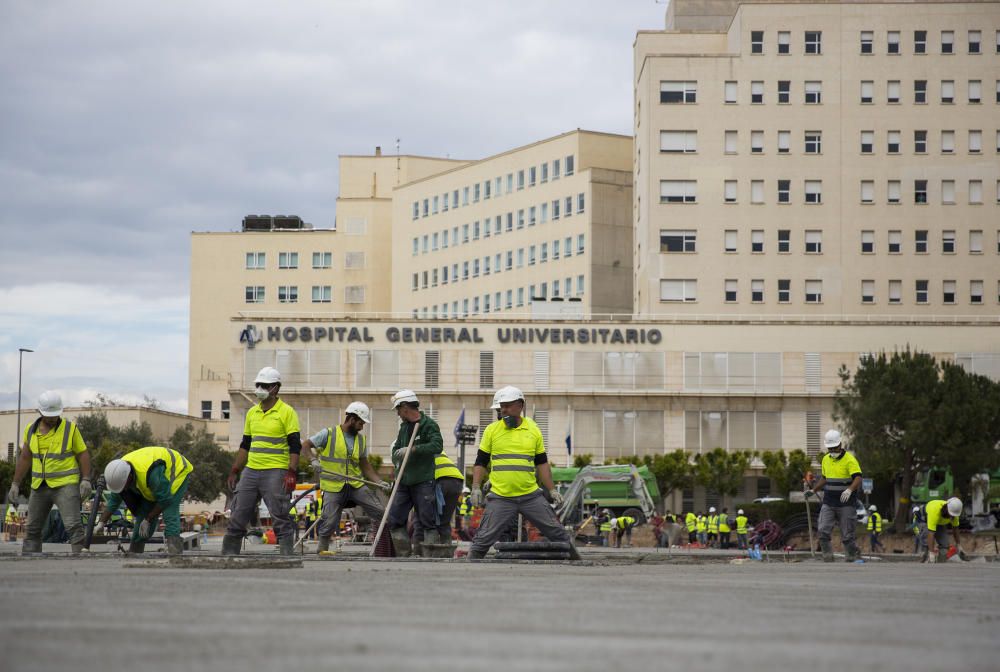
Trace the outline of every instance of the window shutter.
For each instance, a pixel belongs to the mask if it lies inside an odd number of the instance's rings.
[[[820,392],[821,388],[821,357],[820,353],[805,353],[805,380],[806,392]]]
[[[494,352],[490,351],[480,351],[479,356],[480,371],[479,374],[479,388],[490,389],[494,387]]]
[[[534,352],[534,384],[536,390],[545,390],[549,389],[550,370],[549,361],[549,352]]]
[[[439,377],[440,351],[425,351],[425,387],[429,389],[439,388]]]

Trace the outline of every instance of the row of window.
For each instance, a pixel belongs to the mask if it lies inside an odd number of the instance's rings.
[[[504,252],[473,259],[450,265],[450,273],[448,265],[412,274],[412,291],[436,287],[440,284],[444,285],[473,278],[512,270],[516,267],[533,266],[537,263],[546,263],[550,260],[549,252],[551,248],[551,259],[555,261],[564,258],[571,258],[574,253],[573,236],[568,236],[561,240],[557,239],[552,241],[551,245],[547,242]],[[575,247],[577,257],[585,252],[585,234],[577,234]],[[458,273],[461,265],[461,275]]]
[[[365,285],[359,285],[355,286],[345,286],[344,291],[344,304],[365,304]],[[313,285],[311,289],[311,303],[332,303],[333,289],[331,285]],[[280,285],[277,290],[278,303],[299,303],[299,288],[295,285]],[[250,304],[260,304],[266,302],[266,286],[245,286],[245,303]]]
[[[469,242],[500,235],[505,231],[510,232],[547,223],[551,217],[552,221],[556,221],[563,217],[569,217],[573,215],[574,198],[571,196],[564,199],[558,199],[540,205],[518,210],[516,214],[512,212],[479,221],[452,227],[450,231],[450,246],[455,247]],[[449,248],[449,229],[412,238],[412,256]],[[585,193],[579,193],[576,198],[576,214],[582,214],[585,210]]]
[[[431,318],[466,317],[482,313],[486,314],[525,306],[526,298],[529,303],[534,298],[547,300],[550,289],[552,298],[562,298],[583,297],[585,287],[585,275],[577,275],[575,285],[575,295],[573,278],[555,279],[550,283],[544,282],[514,289],[483,294],[481,300],[479,296],[452,301],[450,305],[446,302],[441,304],[412,310],[413,317]]]
[[[661,81],[660,102],[666,104],[697,104],[698,81]],[[807,80],[803,86],[803,104],[817,105],[822,103],[823,82],[819,80]],[[956,80],[940,80],[939,97],[940,104],[954,104],[956,100]],[[982,104],[982,80],[966,80],[966,102],[970,104]],[[792,80],[776,80],[776,99],[777,104],[791,104],[792,90]],[[900,104],[902,91],[901,80],[887,80],[885,88],[886,104]],[[750,87],[750,105],[765,105],[765,80],[752,80]],[[913,80],[913,104],[926,104],[928,99],[928,79]],[[860,84],[860,104],[875,104],[875,80],[862,80]],[[724,104],[734,105],[739,103],[739,81],[729,80],[724,82]],[[1000,80],[996,80],[996,102],[1000,104]]]
[[[266,270],[266,252],[247,252],[245,256],[245,269],[250,270]],[[278,252],[278,269],[299,269],[299,252]],[[312,269],[332,269],[332,252],[312,252]],[[345,252],[345,269],[360,269],[365,267],[365,252]]]
[[[505,179],[499,176],[468,186],[438,195],[431,196],[412,203],[412,219],[415,220],[442,212],[468,205],[474,203],[512,193],[515,189],[519,191],[525,188],[557,180],[562,176],[571,177],[575,171],[575,157],[571,154],[563,159],[558,159],[517,171],[515,188],[515,173],[508,173]],[[459,198],[461,190],[461,202]]]
[[[805,31],[803,42],[804,54],[817,55],[822,53],[822,31]],[[982,30],[967,30],[966,37],[967,54],[982,54]],[[897,55],[901,53],[901,30],[888,30],[885,37],[886,53],[890,55]],[[940,30],[939,46],[941,54],[955,54],[955,30]],[[859,42],[860,53],[864,55],[874,54],[875,40],[875,31],[871,30],[860,31]],[[913,30],[912,54],[927,54],[928,30]],[[750,54],[763,55],[765,51],[765,31],[750,31]],[[779,55],[790,55],[791,39],[791,31],[778,31],[776,47]],[[1000,29],[996,33],[996,53],[1000,54]]]
[[[661,279],[661,302],[697,302],[697,279]],[[803,282],[804,303],[811,304],[823,303],[823,282],[818,279],[810,279]],[[969,285],[969,305],[982,305],[984,301],[984,280],[970,280]],[[915,280],[914,285],[914,300],[916,304],[928,304],[930,300],[929,280]],[[876,303],[876,280],[861,280],[861,304],[872,304]],[[791,279],[780,279],[776,281],[777,287],[777,302],[781,304],[792,303]],[[887,304],[894,305],[902,303],[902,280],[888,280]],[[761,279],[750,280],[750,303],[765,303],[765,281]],[[943,280],[942,285],[942,304],[957,304],[956,280]],[[739,302],[739,281],[735,279],[726,279],[724,285],[724,302],[735,303]],[[997,299],[1000,303],[1000,282],[998,282]]]
[[[201,403],[201,418],[204,419],[209,420],[213,419],[212,414],[213,402],[209,400],[203,400]],[[220,419],[225,420],[230,419],[230,400],[222,400],[220,403]]]
[[[660,180],[660,204],[697,204],[697,180]],[[803,180],[804,204],[822,204],[823,190],[822,180]],[[966,194],[970,205],[983,205],[983,180],[968,180]],[[779,178],[776,182],[776,204],[792,204],[791,180]],[[940,180],[941,204],[956,205],[956,180]],[[918,204],[928,204],[928,179],[913,180],[913,203]],[[750,180],[750,204],[765,204],[765,180]],[[860,185],[860,202],[867,205],[875,203],[875,180],[861,180]],[[887,180],[886,203],[898,205],[901,201],[901,180]],[[738,180],[724,180],[723,194],[725,204],[738,204]],[[1000,180],[997,180],[996,201],[1000,204]]]
[[[660,153],[693,154],[698,153],[698,130],[662,130],[660,134]],[[803,134],[803,151],[807,154],[821,154],[823,145],[822,130],[805,130]],[[969,129],[966,134],[966,148],[969,154],[980,154],[983,150],[983,132],[979,129]],[[954,154],[956,150],[956,130],[941,130],[939,148],[941,154]],[[886,135],[886,153],[891,154],[900,154],[902,145],[902,130],[887,130]],[[913,153],[918,154],[928,154],[928,129],[913,130]],[[739,130],[724,130],[724,154],[739,154]],[[765,130],[750,130],[750,154],[765,154]],[[860,134],[860,154],[875,154],[875,130],[862,130]],[[778,154],[791,154],[791,130],[777,130],[776,135],[776,150]],[[1000,154],[1000,129],[995,132],[996,150]]]
[[[663,229],[660,233],[660,253],[697,253],[697,230]],[[808,254],[822,254],[822,230],[804,230],[804,252]],[[876,231],[863,229],[860,233],[860,253],[865,254],[876,254]],[[957,254],[957,235],[955,230],[943,230],[941,240],[941,254]],[[903,231],[890,229],[887,233],[887,253],[892,254],[902,254]],[[969,230],[968,235],[968,254],[983,254],[983,230]],[[753,229],[750,236],[750,253],[761,254],[765,252],[765,231],[761,229]],[[790,253],[792,230],[780,228],[777,232],[777,253]],[[927,230],[916,230],[914,234],[914,253],[926,255],[929,251]],[[724,252],[729,253],[738,253],[738,230],[728,229],[724,231]],[[1000,230],[997,230],[997,253],[1000,254]]]

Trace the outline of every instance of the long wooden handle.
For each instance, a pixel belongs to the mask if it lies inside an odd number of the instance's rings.
[[[369,557],[373,557],[377,547],[377,543],[380,538],[390,513],[391,507],[397,492],[400,486],[402,477],[406,467],[419,426],[419,421],[414,424],[410,440],[405,452],[400,467],[393,484],[384,513],[373,542]]]

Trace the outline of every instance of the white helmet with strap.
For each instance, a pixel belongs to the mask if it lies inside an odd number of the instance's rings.
[[[400,404],[408,402],[411,403],[419,403],[419,399],[413,390],[403,389],[394,394],[391,400],[393,409],[398,408]]]
[[[366,423],[366,424],[371,422],[370,408],[362,402],[356,401],[348,405],[345,411],[346,414],[352,414],[356,416]]]

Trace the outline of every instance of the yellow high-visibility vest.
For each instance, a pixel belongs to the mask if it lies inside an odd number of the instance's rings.
[[[882,530],[882,519],[881,515],[876,512],[872,512],[868,520],[867,527],[867,531],[873,531],[873,527],[876,533],[880,533]]]
[[[457,467],[445,454],[442,453],[435,456],[435,480],[445,477],[454,478],[464,481],[464,477]]]
[[[365,453],[365,437],[360,434],[356,434],[353,449],[349,452],[342,429],[339,425],[334,428],[328,428],[327,440],[325,445],[319,452],[319,458],[322,465],[320,484],[322,490],[333,492],[340,492],[347,483],[355,488],[360,488],[364,485],[362,481],[354,479],[362,478],[360,460]],[[351,480],[333,477],[332,474],[339,474],[351,478]]]
[[[265,412],[259,403],[248,410],[243,434],[251,436],[247,467],[255,470],[278,469],[288,469],[290,464],[287,435],[300,432],[297,414],[291,406],[278,399],[272,408]]]
[[[172,495],[178,491],[187,477],[193,470],[193,465],[181,454],[174,450],[162,447],[146,447],[127,453],[122,459],[130,464],[135,472],[135,487],[146,500],[155,502],[155,497],[147,482],[148,471],[156,464],[162,462],[165,467],[165,476],[170,482],[170,491]]]
[[[32,423],[25,429],[24,442],[28,446],[32,456],[32,472],[31,489],[38,489],[44,481],[51,489],[79,483],[80,475],[76,454],[87,450],[76,424],[61,418],[58,426],[42,437],[36,432],[40,419]]]

